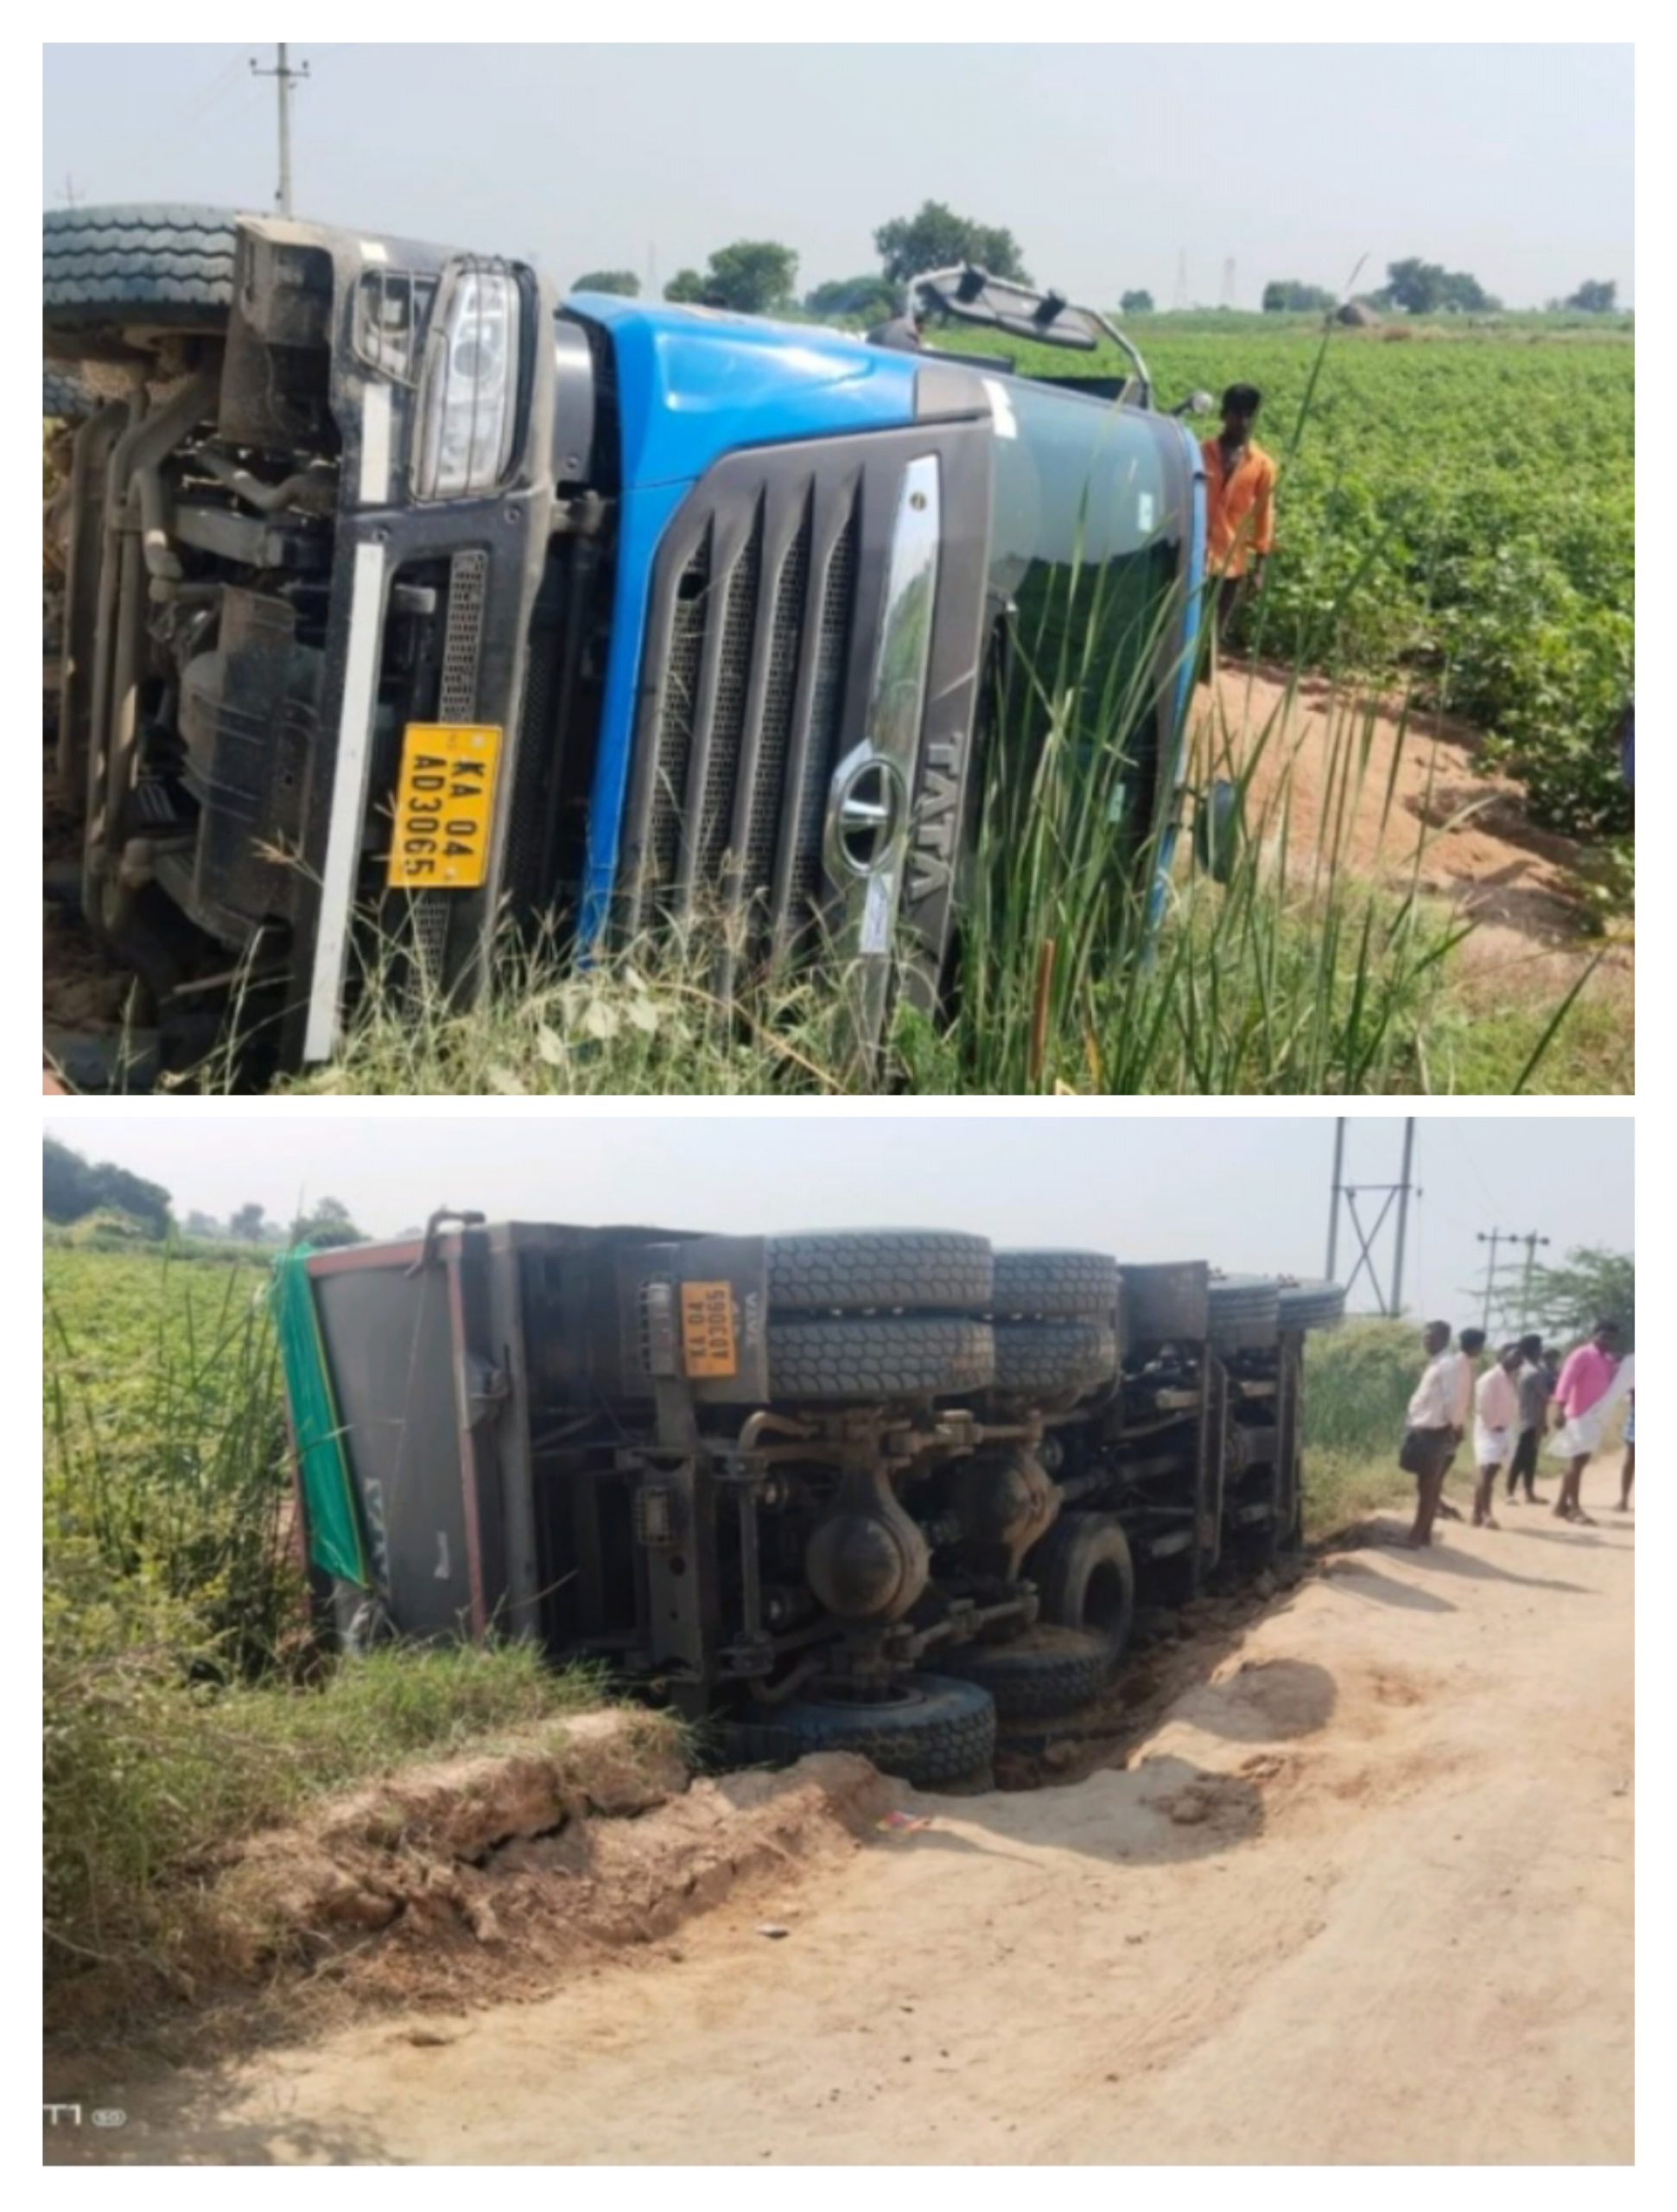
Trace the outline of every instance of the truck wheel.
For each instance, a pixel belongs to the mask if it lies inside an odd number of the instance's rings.
[[[995,1389],[1010,1395],[1058,1397],[1084,1393],[1114,1379],[1120,1360],[1113,1329],[1085,1319],[1046,1321],[998,1321],[994,1327],[995,1348]]]
[[[904,1679],[882,1699],[816,1698],[793,1700],[777,1708],[759,1708],[750,1716],[734,1722],[729,1732],[729,1751],[735,1763],[785,1764],[816,1751],[847,1750],[863,1755],[882,1771],[925,1789],[967,1779],[988,1767],[994,1748],[996,1709],[988,1692],[969,1681],[916,1673]]]
[[[1128,1539],[1116,1516],[1099,1513],[1064,1512],[1026,1559],[1024,1571],[1038,1586],[1043,1620],[1064,1627],[1086,1630],[1100,1638],[1105,1649],[1108,1676],[1115,1672],[1128,1650],[1135,1620],[1135,1573]]]
[[[1209,1325],[1211,1344],[1220,1351],[1264,1349],[1274,1344],[1279,1333],[1280,1287],[1275,1279],[1252,1275],[1234,1275],[1211,1281],[1209,1291]]]
[[[1284,1285],[1279,1293],[1279,1323],[1283,1329],[1305,1331],[1337,1326],[1344,1319],[1346,1294],[1344,1287],[1321,1280]]]
[[[988,1323],[958,1319],[894,1316],[888,1318],[805,1319],[770,1323],[766,1335],[771,1393],[775,1398],[832,1402],[961,1395],[988,1388],[995,1375],[994,1337]]]
[[[1108,1685],[1113,1665],[1105,1640],[1089,1631],[1042,1621],[1007,1643],[976,1643],[940,1654],[937,1663],[948,1675],[981,1685],[992,1697],[999,1717],[1005,1719],[1058,1715],[1072,1712],[1097,1697]]]
[[[1120,1297],[1117,1261],[1108,1255],[1093,1252],[1040,1249],[998,1249],[994,1255],[994,1313],[999,1316],[1043,1319],[1097,1317],[1110,1321]]]
[[[43,214],[43,315],[47,349],[55,359],[98,358],[101,338],[127,327],[188,333],[217,333],[225,328],[232,302],[236,217],[231,211],[187,205],[136,205],[53,208]]]
[[[962,1233],[884,1230],[822,1233],[768,1237],[768,1302],[772,1313],[854,1312],[882,1308],[981,1314],[990,1308],[994,1281],[993,1254],[988,1239]]]

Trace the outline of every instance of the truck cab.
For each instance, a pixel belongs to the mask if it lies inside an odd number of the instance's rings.
[[[99,397],[75,435],[67,514],[65,647],[55,766],[82,826],[81,906],[87,923],[140,977],[176,1062],[202,1042],[206,1012],[236,999],[280,1065],[329,1060],[370,972],[462,995],[486,987],[506,918],[559,927],[585,950],[673,924],[715,929],[737,960],[836,957],[862,977],[861,1020],[877,1031],[899,987],[935,1008],[950,968],[988,745],[1030,746],[1046,677],[1070,674],[1116,766],[1111,802],[1137,871],[1167,868],[1204,559],[1203,490],[1193,437],[1153,404],[1145,371],[1091,393],[1018,375],[1004,358],[883,348],[840,331],[586,293],[562,299],[532,266],[280,219],[186,208],[65,209],[45,217],[45,347]],[[998,327],[1083,342],[1087,312],[947,271],[932,305]]]

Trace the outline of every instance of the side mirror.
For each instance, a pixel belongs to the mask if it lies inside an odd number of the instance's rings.
[[[1186,415],[1202,416],[1215,412],[1215,403],[1211,395],[1201,389],[1191,392],[1171,411],[1178,417]]]

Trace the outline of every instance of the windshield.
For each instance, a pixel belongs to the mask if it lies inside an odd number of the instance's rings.
[[[989,578],[993,599],[1006,618],[1004,741],[1037,750],[1057,726],[1080,753],[1099,758],[1102,804],[1140,836],[1153,816],[1161,736],[1169,731],[1181,633],[1179,588],[1190,522],[1191,480],[1183,435],[1170,419],[1000,378],[985,379],[995,421],[995,471]]]

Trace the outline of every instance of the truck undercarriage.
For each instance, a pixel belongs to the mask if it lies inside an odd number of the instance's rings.
[[[422,1243],[293,1256],[280,1265],[281,1326],[317,1597],[339,1637],[524,1636],[559,1662],[587,1659],[715,1730],[727,1756],[762,1759],[842,1743],[920,1780],[953,1780],[986,1764],[997,1726],[1078,1707],[1109,1685],[1128,1649],[1138,1602],[1166,1606],[1272,1563],[1300,1541],[1303,1338],[1343,1309],[1336,1287],[1214,1276],[1204,1263],[1123,1268],[1103,1254],[994,1251],[979,1236],[886,1230],[763,1239],[511,1224],[439,1216]]]

